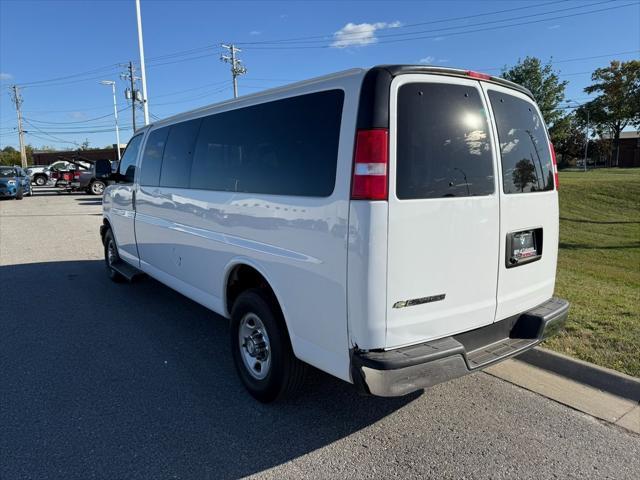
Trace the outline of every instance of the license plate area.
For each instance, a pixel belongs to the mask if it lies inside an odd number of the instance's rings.
[[[543,229],[541,228],[530,229],[507,233],[506,242],[506,268],[512,268],[539,260],[542,256],[542,243]]]

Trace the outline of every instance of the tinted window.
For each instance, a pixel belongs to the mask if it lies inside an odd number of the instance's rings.
[[[198,119],[171,125],[164,151],[160,179],[160,185],[164,187],[188,188],[194,147],[200,126],[201,120]]]
[[[213,115],[204,119],[197,144],[191,174],[191,188],[284,195],[317,196],[329,196],[334,190],[342,108],[344,96],[342,90],[332,90],[280,100]]]
[[[159,186],[160,173],[164,149],[169,131],[169,127],[165,127],[160,129],[152,131],[149,135],[146,143],[141,162],[140,185],[155,186]]]
[[[125,177],[124,182],[133,183],[135,175],[136,161],[142,137],[140,133],[132,138],[126,148],[120,162],[119,171]]]
[[[553,190],[553,171],[550,153],[544,125],[534,106],[528,102],[510,95],[494,91],[489,91],[489,96],[496,121],[501,152],[503,177],[503,187],[505,193],[520,193]]]
[[[487,119],[477,88],[458,85],[416,83],[403,85],[398,91],[397,124],[397,178],[396,187],[398,199],[431,198],[487,195],[494,192],[494,177]]]

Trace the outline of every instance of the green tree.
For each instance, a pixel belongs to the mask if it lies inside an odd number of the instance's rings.
[[[616,151],[616,165],[619,152],[619,145],[620,133],[628,126],[640,127],[640,61],[635,59],[624,63],[614,59],[608,67],[596,69],[593,73],[591,78],[594,83],[583,90],[589,94],[598,93],[597,97],[587,103],[577,112],[582,118],[586,118],[586,113],[588,109],[590,123],[595,126],[597,132],[601,137],[604,133],[614,140],[612,146]]]
[[[0,152],[0,164],[5,165],[21,165],[20,151],[11,146],[5,146]],[[33,158],[33,147],[30,145],[26,145],[25,148],[27,159],[27,163],[31,165]]]
[[[509,68],[505,67],[502,72],[502,77],[519,84],[528,89],[534,97],[549,128],[550,134],[553,142],[560,142],[564,136],[568,135],[569,122],[565,121],[565,115],[560,105],[565,100],[565,88],[568,83],[567,81],[560,81],[558,75],[553,69],[551,62],[544,64],[539,58],[527,56],[524,60],[519,59],[517,64]]]
[[[583,158],[586,140],[585,135],[585,124],[580,117],[575,114],[569,114],[562,118],[563,126],[563,135],[554,141],[554,147],[558,157],[558,166],[565,167],[569,165],[571,159]]]

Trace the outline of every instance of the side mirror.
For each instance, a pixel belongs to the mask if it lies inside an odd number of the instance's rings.
[[[124,180],[124,176],[118,172],[116,171],[111,173],[106,177],[106,178],[111,181],[117,183],[123,182]]]

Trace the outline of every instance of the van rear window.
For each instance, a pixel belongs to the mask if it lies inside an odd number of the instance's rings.
[[[536,109],[530,102],[501,92],[490,90],[489,95],[497,126],[502,162],[503,189],[506,194],[524,193],[553,190],[554,186],[552,161],[544,124]]]
[[[487,117],[477,88],[468,86],[433,83],[410,83],[400,87],[398,94],[396,193],[399,199],[413,199],[491,195],[494,191],[494,175]]]

